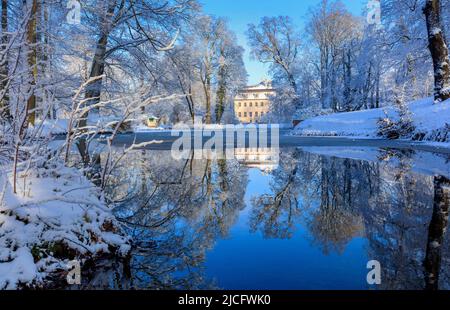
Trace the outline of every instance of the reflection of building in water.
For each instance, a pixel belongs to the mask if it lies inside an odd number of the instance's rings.
[[[256,168],[268,173],[278,168],[279,156],[279,148],[235,148],[235,158],[242,164],[248,167],[252,168]]]
[[[235,98],[234,102],[235,114],[241,123],[259,123],[262,117],[269,112],[270,102],[270,97],[275,95],[275,91],[272,87],[271,82],[266,80],[257,85],[247,87],[240,91],[238,95]]]

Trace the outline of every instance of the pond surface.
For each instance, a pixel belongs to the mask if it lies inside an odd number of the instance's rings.
[[[278,162],[274,162],[268,150],[236,149],[237,158],[232,160],[173,160],[170,151],[158,150],[136,150],[123,159],[108,185],[108,197],[117,202],[115,212],[136,241],[136,248],[131,259],[131,275],[127,280],[113,281],[118,288],[184,289],[421,289],[430,284],[430,274],[438,275],[438,288],[450,290],[450,236],[445,230],[447,222],[437,221],[436,192],[449,194],[450,159],[449,155],[407,150],[337,147],[305,147],[301,148],[281,148]],[[369,285],[366,278],[369,270],[366,263],[375,259],[381,264],[381,285]],[[442,240],[434,249],[428,248],[429,240]],[[448,200],[440,205],[448,208]]]

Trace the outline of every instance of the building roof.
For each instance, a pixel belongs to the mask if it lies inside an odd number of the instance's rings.
[[[259,83],[260,84],[252,85],[248,86],[243,89],[242,88],[242,92],[255,91],[269,91],[267,90],[273,91],[272,84],[273,83],[269,80],[265,80]]]

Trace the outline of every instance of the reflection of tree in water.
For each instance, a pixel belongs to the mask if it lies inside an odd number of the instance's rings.
[[[250,215],[250,228],[254,231],[260,230],[266,238],[290,238],[295,232],[296,226],[302,223],[308,228],[315,244],[325,253],[342,251],[355,236],[364,236],[367,240],[367,259],[380,261],[382,268],[382,283],[380,289],[423,289],[450,288],[449,233],[445,231],[448,202],[443,194],[448,182],[413,172],[415,153],[390,150],[379,151],[378,163],[316,155],[298,150],[282,151],[279,169],[272,173],[269,193],[253,198]],[[182,288],[209,288],[211,284],[204,279],[202,268],[206,250],[212,248],[216,239],[226,237],[244,206],[244,198],[247,181],[246,170],[235,161],[214,161],[190,160],[174,162],[168,152],[139,151],[129,155],[111,178],[108,187],[108,199],[116,201],[116,212],[137,242],[131,265],[131,282],[120,281],[116,274],[127,274],[126,269],[108,277],[115,287]],[[109,273],[107,267],[100,272],[105,276]],[[106,281],[97,276],[97,283]]]
[[[361,218],[354,212],[355,201],[360,199],[359,194],[363,194],[354,191],[360,183],[357,173],[354,173],[351,161],[347,159],[343,160],[322,157],[321,161],[320,178],[321,182],[320,195],[320,203],[318,207],[311,211],[307,219],[307,223],[315,242],[322,248],[323,252],[327,254],[332,251],[343,252],[347,243],[356,236],[360,235],[362,231],[362,225]]]
[[[379,188],[367,208],[363,210],[366,230],[366,235],[369,240],[369,258],[380,261],[382,268],[382,281],[381,288],[388,289],[423,289],[422,262],[426,240],[426,229],[432,204],[432,187],[431,178],[416,174],[410,170],[409,158],[398,153],[398,165],[393,168],[392,164],[379,164],[380,177]]]
[[[449,275],[450,267],[448,235],[443,228],[448,225],[442,221],[447,208],[436,207],[436,201],[446,201],[441,197],[435,198],[436,186],[433,178],[415,173],[410,169],[414,166],[413,153],[404,151],[382,150],[379,155],[380,162],[370,162],[313,155],[296,150],[283,155],[279,169],[273,173],[272,194],[254,198],[251,223],[254,230],[260,229],[266,237],[287,238],[291,236],[299,222],[304,220],[316,244],[326,253],[333,251],[342,252],[347,244],[356,236],[365,236],[368,240],[368,258],[380,261],[382,268],[382,289],[424,289],[424,271],[428,287],[432,288],[429,277],[439,273],[439,288],[450,288]],[[440,247],[431,247],[433,240]]]
[[[273,174],[273,181],[270,186],[272,194],[254,198],[252,202],[253,206],[250,224],[253,230],[261,229],[265,237],[276,238],[290,238],[293,233],[302,213],[312,234],[319,245],[327,252],[343,248],[347,242],[361,231],[361,220],[354,213],[352,209],[352,175],[350,169],[351,160],[346,160],[343,166],[334,159],[328,159],[308,153],[303,152],[297,149],[284,152],[280,158],[280,166]],[[341,172],[344,166],[344,173]]]
[[[243,209],[247,178],[246,171],[235,161],[188,160],[184,161],[174,161],[169,152],[140,151],[129,155],[121,168],[116,171],[115,183],[110,183],[110,197],[114,197],[121,202],[115,211],[137,242],[131,265],[133,286],[155,289],[175,289],[210,288],[212,283],[207,283],[202,274],[202,266],[206,250],[212,247],[217,238],[225,237],[237,219],[239,211]]]
[[[267,194],[257,197],[252,197],[252,210],[250,220],[250,227],[252,231],[261,230],[265,238],[290,238],[294,232],[296,223],[300,215],[300,207],[298,199],[300,192],[309,190],[305,187],[299,176],[303,173],[310,169],[311,165],[307,165],[303,166],[299,165],[300,159],[300,151],[284,152],[280,154],[280,166],[277,170],[273,172],[273,180],[271,183],[271,190],[273,194],[269,195]]]
[[[230,228],[236,221],[238,217],[238,211],[242,210],[245,206],[243,196],[244,198],[247,181],[247,175],[241,168],[237,161],[218,160],[216,169],[214,173],[209,173],[207,189],[208,189],[206,200],[200,214],[194,220],[199,233],[210,235],[212,239],[219,237],[226,237]]]
[[[367,239],[369,243],[368,252],[368,258],[380,261],[382,268],[382,282],[380,289],[424,289],[424,272],[423,263],[426,255],[427,241],[429,234],[428,228],[431,224],[435,187],[433,183],[433,177],[420,174],[413,171],[415,154],[411,152],[388,150],[382,150],[379,159],[384,161],[377,163],[369,163],[372,167],[365,179],[373,178],[376,182],[377,186],[371,191],[366,204],[359,207],[363,219]],[[447,273],[450,266],[449,255],[449,242],[443,245],[441,253],[446,262],[441,267],[441,288],[449,287],[449,277]],[[443,198],[435,198],[440,202]]]
[[[424,262],[425,276],[425,287],[429,290],[435,290],[439,288],[439,281],[442,262],[442,256],[445,233],[447,229],[450,204],[450,179],[443,176],[436,176],[434,179],[434,199],[433,212],[429,227],[426,254]]]

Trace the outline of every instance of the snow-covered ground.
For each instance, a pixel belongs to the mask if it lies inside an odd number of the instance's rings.
[[[68,119],[57,119],[59,120],[46,119],[45,121],[37,120],[36,126],[30,126],[30,132],[39,131],[40,136],[47,137],[53,135],[63,135],[67,133],[69,121]],[[112,132],[112,127],[118,119],[110,117],[108,118],[101,118],[94,116],[89,118],[88,122],[88,126],[93,129],[95,128],[100,132],[105,133]],[[170,132],[175,126],[163,125],[155,128],[151,128],[136,120],[132,120],[132,124],[129,132],[137,133],[160,132]],[[259,127],[261,125],[270,127],[277,125],[279,129],[292,129],[292,123],[281,123],[279,124],[245,124],[244,127],[251,126]],[[203,124],[203,129],[210,130],[217,130],[226,129],[227,125],[221,124]],[[187,126],[191,127],[191,124],[184,124]]]
[[[31,132],[38,130],[41,136],[47,137],[51,135],[63,135],[67,133],[69,119],[59,119],[57,120],[50,120],[40,121],[38,120],[35,127],[31,126],[30,129]],[[103,120],[89,120],[88,125],[91,128],[95,128],[100,132],[104,133],[108,133],[112,132],[113,128],[114,121],[118,120],[110,118]],[[131,127],[130,132],[140,133],[145,132],[153,132],[170,131],[170,126],[162,126],[155,128],[150,128],[142,124],[138,124]]]
[[[150,132],[156,132],[169,131],[170,133],[171,128],[167,126],[162,126],[154,128],[151,128],[145,125],[141,124],[138,125],[133,128],[133,132],[137,133]]]
[[[392,120],[398,119],[398,115],[394,107],[383,108],[344,113],[339,113],[315,117],[304,121],[294,129],[293,134],[307,136],[342,136],[372,138],[377,138],[377,134],[378,128],[377,123],[379,119],[387,116]],[[427,98],[410,103],[409,107],[415,127],[415,134],[424,134],[423,139],[433,141],[433,135],[438,131],[450,126],[450,100],[437,104],[433,104],[433,98]]]
[[[82,264],[84,260],[91,259],[105,255],[112,255],[119,257],[126,256],[130,249],[130,241],[121,231],[113,215],[100,196],[100,191],[91,182],[87,180],[79,170],[55,164],[53,167],[34,170],[20,173],[17,184],[17,194],[13,193],[12,178],[11,173],[5,169],[0,170],[0,289],[13,289],[26,286],[30,287],[45,287],[49,278],[57,274],[64,277],[69,267],[67,263],[71,260],[78,260]]]
[[[33,131],[38,130],[41,136],[45,136],[63,134],[67,133],[68,124],[69,120],[67,119],[59,119],[55,120],[51,119],[49,119],[42,121],[38,120],[35,126],[30,126],[29,130],[31,131],[29,132],[35,132]]]

